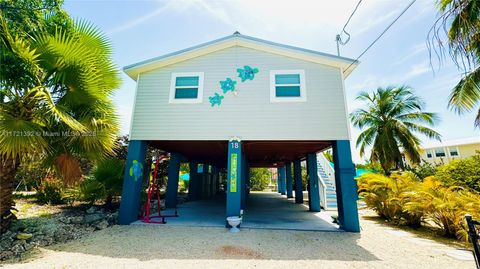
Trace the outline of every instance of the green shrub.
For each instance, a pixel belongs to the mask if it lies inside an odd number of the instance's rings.
[[[103,185],[99,182],[93,177],[86,177],[83,182],[79,185],[78,195],[78,199],[82,201],[87,202],[93,205],[96,201],[105,199],[106,195],[106,193]]]
[[[372,173],[368,173],[358,177],[358,188],[359,194],[368,206],[377,212],[379,216],[397,224],[403,224],[415,227],[420,227],[423,215],[422,211],[407,211],[404,204],[408,203],[408,194],[414,191],[417,183],[411,174],[407,173],[401,174],[394,174],[389,177],[380,174]]]
[[[467,239],[467,233],[465,229],[464,220],[465,214],[470,214],[476,218],[480,218],[480,196],[478,193],[454,186],[447,187],[433,176],[425,178],[423,182],[416,180],[413,175],[408,173],[401,174],[394,174],[389,177],[372,173],[361,176],[358,180],[359,193],[363,198],[368,206],[377,212],[381,217],[400,225],[407,225],[415,227],[420,226],[425,219],[432,221],[442,232],[445,237],[455,237],[463,240]]]
[[[254,191],[261,191],[265,190],[268,186],[271,179],[271,174],[269,169],[265,168],[252,168],[250,171],[250,189]]]
[[[37,189],[37,195],[36,193],[37,200],[38,202],[46,204],[60,204],[64,202],[62,198],[62,192],[63,184],[61,180],[51,177],[45,177],[41,182]]]
[[[121,194],[123,183],[124,161],[117,159],[107,159],[96,166],[93,171],[93,176],[94,180],[98,182],[103,188],[104,193],[103,193],[103,197],[107,206],[111,205],[113,197]],[[98,199],[102,199],[101,195]],[[98,192],[100,196],[102,193]]]
[[[454,160],[447,164],[438,167],[434,177],[443,182],[447,186],[461,186],[470,188],[480,193],[480,154],[478,154],[469,158],[460,160]]]
[[[422,164],[411,167],[409,170],[410,171],[414,174],[421,180],[425,179],[427,177],[435,175],[438,166],[427,162],[423,162]]]

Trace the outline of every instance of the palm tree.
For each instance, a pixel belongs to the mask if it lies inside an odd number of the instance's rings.
[[[434,126],[438,119],[436,113],[422,112],[424,104],[419,97],[415,96],[410,88],[403,86],[397,87],[379,88],[371,94],[367,92],[361,92],[357,99],[365,102],[365,108],[357,109],[349,115],[354,126],[364,130],[357,139],[356,146],[360,148],[360,155],[364,157],[366,148],[371,146],[372,148],[370,159],[373,162],[379,162],[387,175],[390,170],[395,167],[403,168],[402,149],[405,156],[414,163],[420,163],[420,155],[418,150],[420,141],[415,133],[423,134],[429,138],[440,139],[440,134],[424,125]]]
[[[4,231],[14,217],[11,212],[13,204],[12,195],[14,176],[19,163],[27,157],[36,156],[54,167],[66,181],[78,178],[79,165],[78,158],[83,157],[100,159],[111,153],[114,146],[118,127],[117,117],[110,96],[120,83],[118,71],[110,60],[111,46],[104,36],[93,26],[84,22],[74,23],[72,27],[64,28],[57,27],[53,33],[42,28],[37,29],[34,34],[11,34],[4,17],[0,11],[0,89],[0,232]]]
[[[436,54],[441,56],[443,48],[443,38],[440,34],[445,31],[448,43],[450,55],[459,68],[464,71],[464,76],[453,89],[449,99],[449,107],[453,109],[460,114],[471,111],[478,106],[480,99],[480,2],[477,0],[443,0],[438,2],[438,8],[442,13],[433,26],[429,33],[429,38],[439,45],[440,51],[435,50]],[[480,108],[475,120],[475,126],[480,128]]]

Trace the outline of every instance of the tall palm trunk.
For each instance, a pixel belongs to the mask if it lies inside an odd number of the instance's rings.
[[[15,174],[18,166],[18,162],[16,162],[14,158],[2,157],[0,155],[0,234],[6,231],[9,227],[11,223],[15,218],[11,210],[14,205],[13,197],[14,181]]]

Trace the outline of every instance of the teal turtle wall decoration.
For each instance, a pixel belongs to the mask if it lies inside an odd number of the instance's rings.
[[[228,91],[232,91],[232,93],[235,89],[235,84],[238,83],[230,78],[228,78],[224,81],[220,81],[221,88],[224,94],[228,92]]]
[[[252,68],[249,66],[244,66],[244,68],[243,69],[239,68],[237,69],[238,75],[238,77],[240,77],[242,82],[244,82],[247,80],[253,80],[255,76],[255,74],[259,72],[258,68]]]
[[[215,93],[214,96],[210,97],[209,96],[209,100],[210,102],[212,107],[216,105],[220,106],[223,98],[225,97],[222,95],[217,94],[219,93]]]

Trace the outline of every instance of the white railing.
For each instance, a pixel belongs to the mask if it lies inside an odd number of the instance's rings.
[[[321,165],[324,171],[328,177],[330,181],[330,182],[334,183],[335,181],[335,173],[334,169],[331,165],[330,163],[323,154],[324,153],[319,153],[318,155],[317,153],[317,158],[319,165]],[[335,187],[335,184],[332,185]]]

